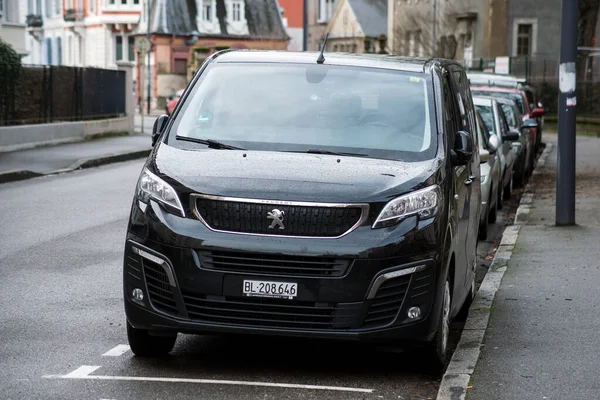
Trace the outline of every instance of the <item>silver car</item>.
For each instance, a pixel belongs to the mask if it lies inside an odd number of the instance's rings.
[[[500,105],[506,116],[510,129],[519,133],[520,137],[518,141],[513,142],[513,147],[516,154],[516,158],[514,170],[515,176],[515,182],[520,185],[524,185],[527,179],[533,171],[535,158],[535,144],[532,140],[532,136],[529,129],[537,129],[537,122],[533,119],[524,120],[523,115],[515,101],[507,98],[496,98]]]
[[[511,198],[513,190],[514,178],[514,167],[516,159],[516,154],[513,146],[513,142],[518,141],[521,136],[516,132],[511,130],[506,118],[505,114],[496,98],[487,96],[474,96],[473,99],[474,104],[490,134],[497,136],[501,144],[499,150],[502,180],[498,194],[498,209],[502,209],[503,205],[503,201]]]
[[[495,135],[491,135],[489,131],[483,122],[479,113],[477,113],[477,123],[479,139],[479,149],[481,162],[480,166],[481,182],[481,195],[482,203],[479,231],[479,240],[486,240],[488,233],[488,224],[495,223],[497,218],[498,200],[501,183],[501,159],[499,149],[501,145],[499,138]]]

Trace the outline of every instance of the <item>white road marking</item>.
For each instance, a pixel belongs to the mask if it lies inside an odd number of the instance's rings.
[[[104,356],[110,356],[117,357],[122,355],[130,350],[130,346],[121,344],[101,355]]]
[[[89,377],[87,376],[101,367],[99,366],[91,366],[83,365],[69,374],[62,376],[65,378],[84,378]]]
[[[154,382],[175,383],[185,383],[208,384],[226,385],[249,386],[300,389],[337,391],[367,393],[372,393],[375,389],[356,388],[350,387],[328,386],[284,383],[261,382],[226,380],[201,379],[179,378],[144,377],[91,375],[89,374],[99,368],[99,366],[83,366],[67,375],[44,375],[43,378],[48,379],[74,379],[97,380],[120,381]]]

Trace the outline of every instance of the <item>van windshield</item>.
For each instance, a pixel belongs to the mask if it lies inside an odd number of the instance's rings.
[[[183,139],[211,140],[249,150],[306,152],[311,151],[359,153],[369,157],[410,161],[421,161],[434,158],[437,150],[433,100],[430,76],[423,74],[373,68],[336,66],[312,64],[256,63],[217,63],[209,66],[185,100],[183,107],[176,117],[168,143],[173,146],[191,148],[200,146]]]

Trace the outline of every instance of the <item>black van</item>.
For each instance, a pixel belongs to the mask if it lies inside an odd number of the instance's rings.
[[[224,51],[210,57],[193,78],[171,117],[161,116],[154,125],[153,150],[140,175],[131,210],[124,256],[124,291],[129,343],[134,355],[155,356],[171,352],[178,334],[233,333],[419,343],[428,352],[433,367],[444,364],[450,320],[467,307],[475,292],[476,249],[481,205],[478,142],[475,113],[465,71],[454,61],[367,55],[324,54],[250,51]]]

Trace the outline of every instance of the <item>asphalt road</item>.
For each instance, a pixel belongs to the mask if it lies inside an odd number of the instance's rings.
[[[5,399],[196,399],[426,399],[435,397],[440,380],[422,373],[418,362],[396,349],[376,349],[354,344],[264,339],[181,336],[171,356],[157,360],[137,359],[128,351],[122,300],[121,268],[126,222],[137,177],[143,161],[134,161],[60,175],[0,185],[0,362],[0,398]],[[501,234],[502,225],[494,225],[488,242],[480,243],[480,281]],[[511,220],[514,202],[498,215],[503,224]],[[457,343],[460,326],[455,324],[451,343]]]

